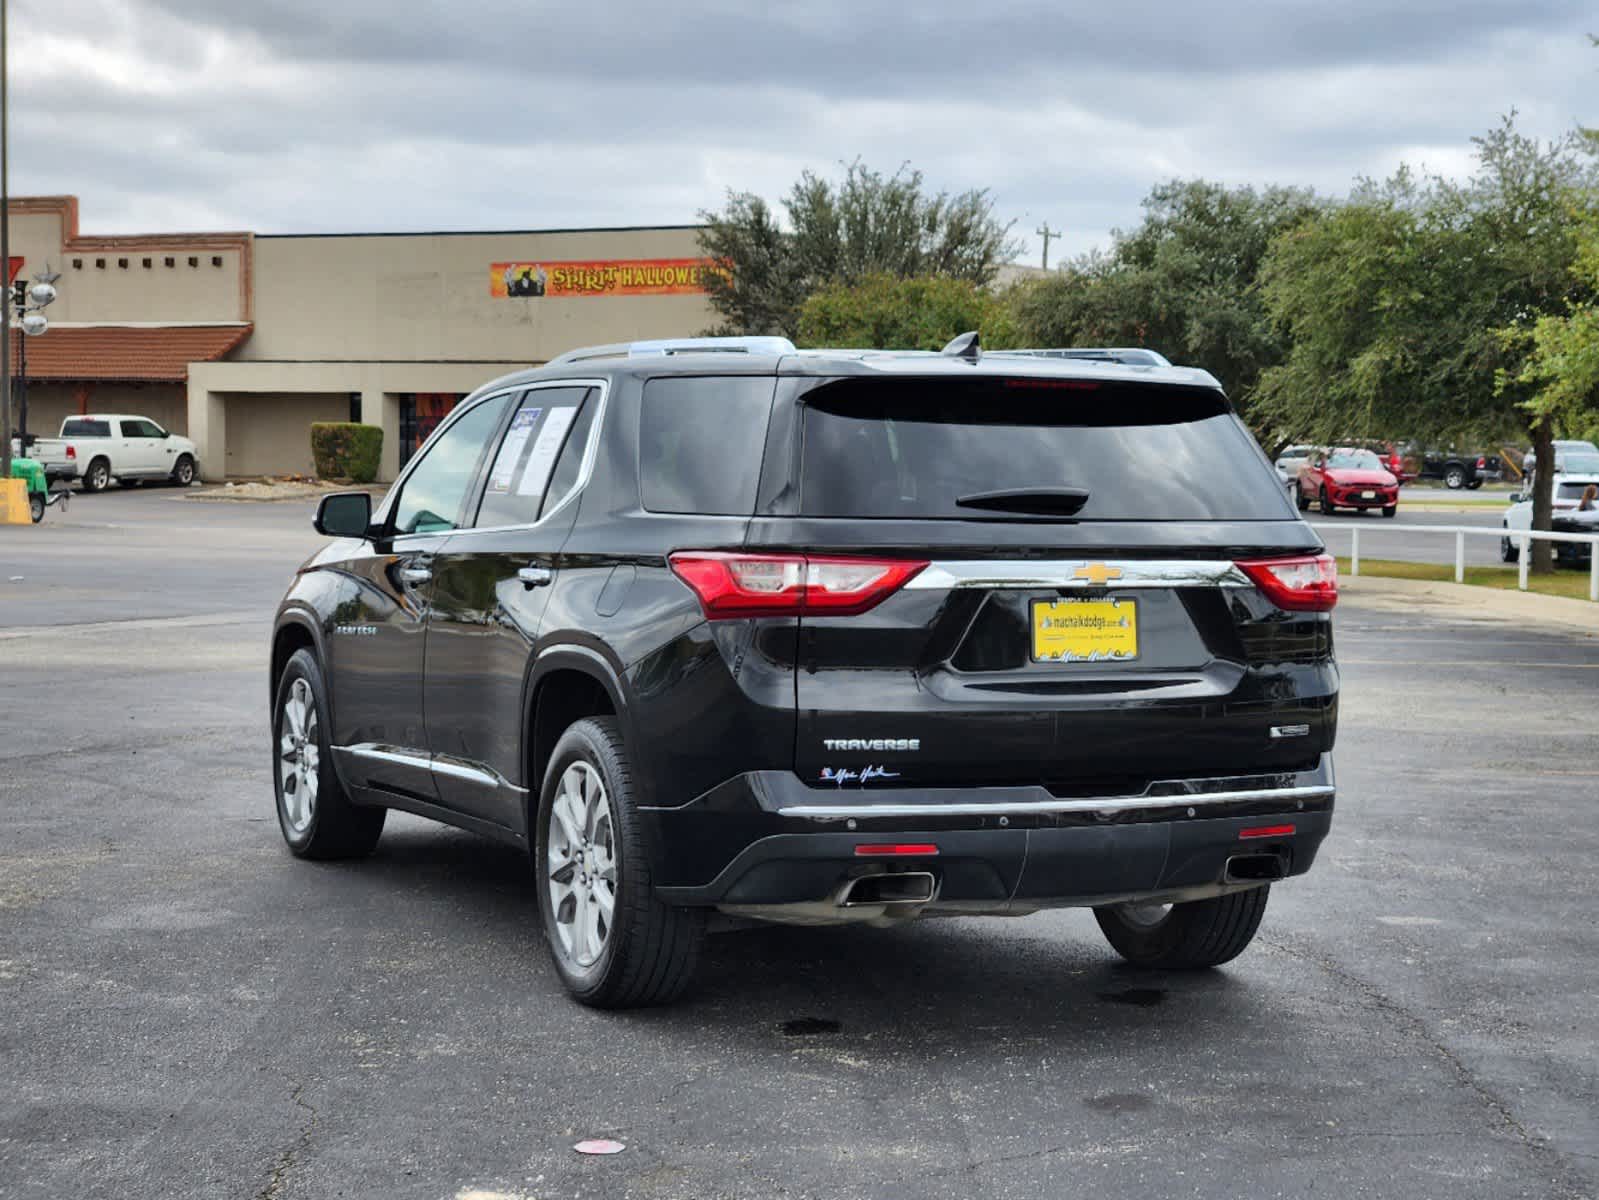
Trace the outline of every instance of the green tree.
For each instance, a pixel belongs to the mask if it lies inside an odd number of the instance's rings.
[[[1551,462],[1552,418],[1535,403],[1536,386],[1521,380],[1526,339],[1506,336],[1505,329],[1533,326],[1540,316],[1564,312],[1573,296],[1577,229],[1570,215],[1571,196],[1592,194],[1594,170],[1572,136],[1547,143],[1519,134],[1510,118],[1476,141],[1477,170],[1465,183],[1419,178],[1405,168],[1385,182],[1363,184],[1345,205],[1277,237],[1261,273],[1265,300],[1290,348],[1286,358],[1261,376],[1258,416],[1293,436],[1324,439],[1371,436],[1443,439],[1498,437],[1518,429],[1530,437],[1541,461]],[[1547,530],[1550,512],[1550,472],[1538,473],[1534,502],[1534,527]],[[1534,570],[1550,570],[1549,543],[1538,543],[1533,558]]]
[[[1009,348],[1018,345],[1014,322],[1004,299],[968,280],[939,276],[923,276],[904,279],[877,273],[854,284],[830,283],[810,295],[800,308],[798,342],[807,346],[938,350],[957,334],[970,330],[980,331],[985,348]]]
[[[888,176],[856,162],[847,165],[843,178],[835,182],[806,170],[781,203],[786,225],[767,202],[754,194],[730,192],[722,210],[702,213],[701,250],[728,268],[710,280],[710,301],[722,320],[715,333],[797,335],[801,305],[812,292],[829,283],[853,284],[876,274],[902,278],[935,275],[985,285],[1019,250],[1008,225],[996,219],[987,190],[928,193],[921,172],[905,166]]]
[[[1591,204],[1577,214],[1578,242],[1573,270],[1579,295],[1571,300],[1565,313],[1539,316],[1529,325],[1518,325],[1502,331],[1509,349],[1524,352],[1521,369],[1512,380],[1506,371],[1499,374],[1499,387],[1530,389],[1527,406],[1531,412],[1548,417],[1566,433],[1592,437],[1599,429],[1599,294],[1599,215]]]
[[[1247,416],[1261,371],[1281,360],[1285,350],[1256,285],[1258,272],[1273,238],[1314,218],[1323,208],[1311,191],[1294,188],[1231,187],[1205,180],[1173,181],[1155,187],[1143,203],[1144,219],[1134,230],[1115,232],[1112,251],[1080,258],[1049,278],[1016,291],[1014,306],[1023,338],[1033,345],[1137,345],[1159,350],[1176,362],[1205,368],[1218,377]]]

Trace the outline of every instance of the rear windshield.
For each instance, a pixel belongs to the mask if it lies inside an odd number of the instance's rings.
[[[110,432],[109,422],[101,420],[68,420],[62,426],[61,437],[110,437]]]
[[[823,384],[805,396],[801,508],[805,515],[828,517],[1014,519],[983,494],[1008,491],[1088,493],[1071,520],[1279,520],[1291,515],[1280,480],[1218,392],[1210,389],[1032,380],[842,380]]]

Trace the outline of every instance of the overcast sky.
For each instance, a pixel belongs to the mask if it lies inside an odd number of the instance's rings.
[[[855,156],[882,169],[910,160],[936,188],[988,187],[1037,260],[1039,222],[1061,229],[1068,253],[1106,242],[1110,228],[1133,224],[1150,184],[1174,176],[1304,184],[1341,194],[1358,174],[1385,174],[1403,160],[1455,175],[1470,169],[1470,138],[1516,107],[1524,130],[1546,136],[1599,120],[1599,54],[1583,35],[1599,28],[1593,0],[1125,0],[1118,3],[816,0],[542,3],[537,0],[459,0],[452,5],[385,0],[12,0],[12,192],[78,194],[85,233],[245,229],[263,232],[534,228],[691,222],[733,187],[777,197],[805,166],[826,171]]]

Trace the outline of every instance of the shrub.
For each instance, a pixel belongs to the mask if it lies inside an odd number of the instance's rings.
[[[869,276],[855,284],[831,283],[819,288],[801,305],[799,323],[799,342],[812,346],[937,350],[961,332],[979,330],[984,348],[994,349],[1018,345],[1016,327],[1004,299],[969,281],[940,276],[897,278],[881,274]]]
[[[379,426],[350,422],[314,422],[310,428],[311,445],[317,476],[326,479],[348,479],[356,483],[369,483],[375,481],[380,461],[383,433]]]

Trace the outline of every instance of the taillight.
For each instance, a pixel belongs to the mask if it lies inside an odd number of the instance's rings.
[[[1337,572],[1334,557],[1325,555],[1240,561],[1235,563],[1275,605],[1287,611],[1329,611],[1335,606],[1337,599]]]
[[[75,446],[68,444],[66,452],[67,459],[74,459],[77,457],[76,453]]]
[[[1477,469],[1484,469],[1487,465],[1486,457],[1479,457],[1475,464]]]
[[[694,591],[708,619],[810,614],[851,615],[868,611],[926,567],[926,561],[685,551],[668,556],[672,571]]]

